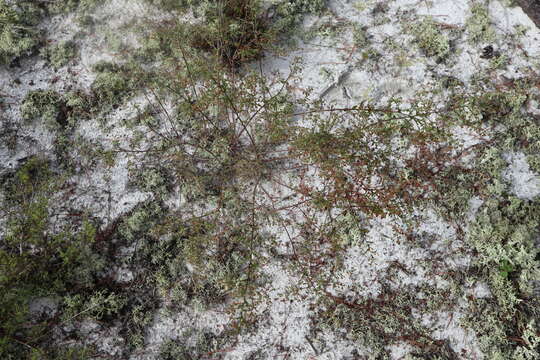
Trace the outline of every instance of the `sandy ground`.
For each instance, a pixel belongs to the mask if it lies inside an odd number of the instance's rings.
[[[329,11],[323,17],[307,16],[301,28],[306,31],[316,29],[322,24],[337,24],[340,31],[316,31],[314,36],[299,39],[298,44],[283,57],[268,53],[261,63],[262,72],[270,76],[277,71],[285,78],[292,62],[299,59],[303,70],[295,77],[298,89],[313,88],[312,99],[321,99],[332,105],[345,107],[368,99],[377,104],[384,104],[393,96],[399,96],[405,103],[414,99],[420,90],[438,89],[441,76],[455,77],[468,86],[474,75],[486,70],[490,63],[480,58],[484,46],[491,45],[509,58],[509,65],[492,73],[495,78],[518,79],[530,69],[538,70],[540,51],[539,8],[533,1],[519,1],[523,8],[506,6],[497,1],[490,1],[489,12],[496,39],[492,44],[471,45],[467,40],[467,33],[456,37],[449,60],[443,63],[424,55],[413,43],[408,24],[428,16],[435,18],[448,33],[453,29],[463,29],[472,0],[442,0],[433,2],[410,0],[387,1],[384,14],[372,11],[378,2],[364,1],[329,0]],[[15,149],[0,143],[0,173],[16,167],[24,158],[37,153],[52,153],[54,137],[47,129],[22,123],[18,106],[29,91],[48,88],[63,92],[73,88],[88,90],[94,78],[91,66],[101,60],[118,61],[117,50],[138,45],[137,34],[129,31],[129,24],[140,19],[162,19],[165,14],[139,0],[112,0],[99,7],[92,15],[97,25],[93,31],[82,29],[71,16],[58,16],[43,25],[49,42],[74,38],[80,49],[80,58],[76,63],[54,70],[37,56],[24,59],[17,68],[0,67],[0,93],[8,105],[4,113],[4,126],[14,126],[20,139]],[[400,272],[395,281],[395,289],[405,289],[411,285],[424,284],[443,289],[447,284],[442,276],[433,276],[430,260],[435,256],[445,259],[440,265],[443,269],[462,269],[472,261],[456,237],[456,228],[429,209],[416,209],[414,215],[420,225],[416,231],[434,240],[428,248],[411,247],[395,229],[402,221],[394,217],[370,220],[365,240],[351,246],[345,255],[343,267],[335,276],[337,280],[332,291],[338,294],[377,297],[381,290],[377,280],[396,262],[404,265],[410,272]],[[353,359],[368,358],[371,350],[359,347],[348,335],[326,329],[313,338],[314,308],[316,300],[309,286],[294,274],[289,266],[277,260],[269,260],[262,271],[271,279],[264,289],[266,296],[256,310],[265,319],[252,333],[241,335],[234,347],[223,356],[228,359],[248,359],[258,350],[265,359]],[[74,177],[79,194],[72,205],[90,208],[106,224],[148,199],[152,195],[129,187],[130,165],[137,161],[136,155],[121,154],[112,166],[99,165]],[[219,332],[229,321],[228,314],[218,311],[174,314],[157,313],[146,330],[144,351],[134,353],[129,359],[151,359],[164,341],[178,338],[186,328],[192,327]],[[446,340],[461,359],[483,359],[476,335],[461,325],[460,319],[468,310],[466,303],[456,302],[452,307],[432,314],[417,313],[418,320],[428,328],[434,338]],[[118,144],[128,146],[131,131],[121,126],[122,119],[133,117],[147,100],[139,95],[109,114],[106,129],[95,119],[81,123],[76,132],[85,142],[98,142],[107,150]],[[540,176],[530,169],[523,153],[505,154],[508,167],[504,173],[516,196],[531,200],[540,194]],[[123,344],[115,344],[113,331],[109,329],[107,335],[100,326],[88,327],[87,343],[95,343],[114,358]],[[371,48],[382,55],[375,60],[367,59],[352,39],[354,26],[367,26],[366,35]],[[465,148],[483,140],[481,135],[456,128],[456,136]],[[403,359],[413,348],[405,342],[387,348],[391,359]],[[466,290],[474,297],[490,297],[490,292],[485,283],[476,283]],[[282,240],[285,255],[288,241],[279,226],[269,230]],[[470,220],[481,203],[480,199],[472,199],[470,206]],[[526,35],[516,37],[516,26],[527,27]],[[169,203],[181,206],[179,199],[168,199]],[[442,105],[446,100],[444,92],[437,99]],[[275,189],[276,193],[285,194],[285,189]],[[128,282],[131,276],[128,272],[123,275]],[[531,111],[540,111],[533,103]]]

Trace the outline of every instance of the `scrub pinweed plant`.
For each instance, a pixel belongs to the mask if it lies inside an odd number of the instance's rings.
[[[179,219],[186,232],[180,248],[184,258],[193,269],[192,276],[197,287],[207,283],[224,294],[240,296],[249,301],[253,286],[258,282],[257,270],[264,237],[259,230],[261,219],[265,214],[255,210],[260,193],[259,184],[271,177],[274,165],[283,159],[272,151],[283,141],[287,124],[290,120],[291,104],[284,94],[285,83],[275,83],[283,88],[280,93],[270,94],[270,84],[256,72],[246,73],[241,77],[228,70],[219,57],[207,59],[196,56],[181,43],[173,43],[178,51],[176,63],[176,77],[171,77],[166,65],[156,71],[149,86],[148,99],[155,112],[154,118],[139,124],[146,129],[144,142],[153,145],[145,151],[141,162],[160,166],[167,169],[170,188],[179,188],[188,203],[172,214]],[[165,110],[165,103],[174,103],[174,109]]]
[[[144,143],[150,146],[140,150],[143,155],[139,169],[159,167],[167,169],[170,188],[176,189],[186,202],[172,213],[183,234],[174,246],[183,256],[171,258],[170,270],[159,272],[160,292],[164,298],[190,303],[185,299],[207,297],[195,289],[207,288],[221,302],[232,301],[232,311],[244,328],[257,320],[255,308],[264,298],[262,291],[265,264],[271,261],[277,241],[263,232],[268,223],[277,224],[281,227],[300,229],[292,265],[323,297],[327,297],[325,290],[331,283],[331,270],[337,268],[346,245],[337,234],[338,223],[332,220],[325,226],[318,226],[317,215],[332,213],[335,219],[348,214],[363,214],[366,218],[398,216],[430,197],[444,171],[457,166],[460,158],[451,153],[450,135],[445,126],[446,116],[433,118],[433,104],[425,98],[406,109],[396,99],[386,106],[375,106],[363,103],[347,108],[336,108],[311,99],[309,90],[295,97],[289,96],[288,89],[293,86],[298,69],[293,69],[287,79],[270,80],[258,71],[248,69],[232,70],[217,54],[199,53],[175,37],[166,40],[172,50],[169,60],[154,67],[145,96],[154,110],[152,116],[138,125],[146,129]],[[179,292],[176,281],[182,272],[190,273],[194,282]],[[270,191],[272,187],[287,188],[292,194],[287,202]],[[298,220],[290,221],[290,212],[302,214]],[[428,338],[431,347],[438,343]],[[160,228],[167,233],[168,224]]]

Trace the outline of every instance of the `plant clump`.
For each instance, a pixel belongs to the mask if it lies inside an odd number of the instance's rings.
[[[75,11],[89,11],[98,5],[103,2],[99,0],[53,0],[47,2],[48,9],[51,13],[56,14],[60,14],[67,13]]]
[[[53,67],[57,69],[70,63],[77,57],[78,53],[76,44],[72,41],[62,41],[57,44],[49,46],[43,49],[41,53],[44,57]]]
[[[28,54],[39,44],[39,35],[35,27],[41,15],[39,9],[33,2],[29,1],[9,2],[5,0],[0,0],[0,63],[4,63],[8,64],[15,59],[23,55]]]
[[[526,201],[507,195],[501,198],[499,194],[497,199],[486,200],[472,226],[467,239],[478,252],[479,256],[475,263],[489,285],[493,297],[489,299],[471,299],[473,308],[466,318],[466,323],[480,335],[480,343],[483,353],[494,359],[537,359],[540,355],[538,348],[539,340],[538,329],[540,318],[538,297],[533,294],[533,284],[540,279],[540,268],[537,259],[538,251],[535,244],[538,224],[538,201]]]
[[[216,352],[223,347],[227,340],[226,336],[217,336],[210,331],[190,329],[184,332],[180,338],[176,340],[170,340],[161,345],[159,351],[160,359],[167,360],[183,360],[196,359],[211,359]]]
[[[264,7],[262,2],[258,0],[232,0],[204,1],[193,1],[172,2],[168,1],[152,2],[169,9],[181,11],[192,10],[195,17],[201,19],[191,24],[177,23],[167,31],[159,30],[156,38],[155,32],[145,46],[150,46],[161,53],[170,54],[170,43],[166,41],[167,37],[180,37],[193,48],[220,59],[229,69],[237,69],[240,65],[257,59],[263,56],[265,51],[273,49],[278,38],[289,34],[305,14],[320,12],[324,9],[326,2],[322,0],[313,1],[295,0],[286,0]],[[145,56],[155,56],[152,51],[147,51]]]
[[[7,227],[0,241],[0,267],[2,271],[0,278],[0,290],[2,294],[0,298],[0,354],[7,359],[20,359],[36,357],[46,358],[57,350],[49,346],[47,335],[50,325],[55,321],[55,314],[51,313],[43,318],[29,312],[30,304],[40,298],[60,299],[64,296],[94,288],[97,275],[104,269],[105,263],[95,249],[96,233],[96,226],[89,220],[64,224],[61,228],[51,231],[54,220],[53,214],[57,205],[52,198],[60,189],[63,181],[51,168],[48,161],[39,157],[31,157],[14,173],[2,179],[5,191],[3,205],[7,212]]]
[[[52,128],[65,127],[68,123],[68,117],[69,111],[63,98],[58,92],[51,90],[36,90],[34,91],[30,91],[26,96],[21,106],[21,114],[24,120],[31,120],[40,119],[47,127]]]
[[[484,5],[478,3],[472,4],[471,11],[472,15],[467,19],[466,24],[466,28],[469,34],[468,38],[470,42],[475,43],[481,43],[479,42],[487,43],[492,42],[495,38],[495,33],[491,25],[491,22],[488,11]]]
[[[355,46],[360,49],[367,47],[368,44],[369,46],[369,38],[366,27],[355,26],[353,29],[353,38]]]
[[[128,67],[105,62],[97,63],[93,68],[97,75],[91,86],[91,93],[87,94],[81,91],[71,91],[61,94],[53,90],[34,90],[29,92],[24,99],[20,109],[22,118],[28,121],[39,119],[50,129],[65,129],[74,124],[77,120],[87,118],[92,114],[109,111],[121,105],[123,101],[133,94],[138,85],[143,79],[135,78],[135,74],[130,74],[130,70],[136,72]],[[64,60],[56,59],[53,54],[50,61],[55,61],[58,66]]]
[[[128,67],[107,62],[99,62],[93,66],[93,71],[97,73],[96,77],[91,87],[93,97],[92,102],[96,109],[110,110],[116,108],[126,99],[133,94],[138,84],[141,80],[136,78],[137,71]]]
[[[537,244],[538,214],[538,199],[520,199],[511,192],[511,184],[503,177],[508,165],[506,154],[521,152],[533,159],[540,148],[536,135],[540,129],[534,118],[524,113],[522,108],[532,85],[528,80],[513,83],[510,88],[493,90],[485,89],[473,96],[457,97],[455,103],[460,105],[452,110],[453,115],[461,118],[463,123],[481,131],[488,127],[492,130],[491,140],[477,145],[473,162],[445,189],[444,198],[455,197],[465,203],[475,195],[481,204],[463,240],[473,249],[475,256],[471,267],[465,275],[489,284],[490,296],[485,298],[469,298],[470,309],[464,319],[464,325],[474,330],[478,337],[480,347],[485,356],[494,359],[538,359],[539,329],[538,297],[533,288],[540,279]],[[468,216],[462,211],[461,219]]]
[[[412,31],[421,50],[428,56],[438,58],[439,60],[443,60],[450,54],[450,42],[447,36],[443,33],[435,22],[430,18],[426,18],[421,22],[414,25]]]
[[[217,1],[207,6],[205,10],[205,22],[186,30],[192,32],[191,43],[193,47],[212,52],[226,64],[232,68],[236,67],[241,64],[261,57],[264,49],[270,45],[273,36],[267,20],[264,17],[259,3],[251,0],[227,0],[223,1]]]
[[[279,2],[275,6],[276,13],[273,26],[281,33],[286,34],[292,31],[305,14],[321,14],[327,5],[327,0],[284,0]]]

